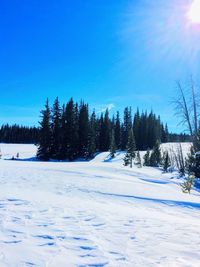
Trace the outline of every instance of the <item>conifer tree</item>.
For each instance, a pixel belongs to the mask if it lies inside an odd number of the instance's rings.
[[[128,142],[129,131],[132,127],[132,121],[131,108],[126,107],[124,110],[124,118],[123,127],[120,129],[122,130],[121,135],[122,140],[121,141],[121,149],[124,150],[125,150]]]
[[[121,128],[120,121],[119,112],[117,112],[117,114],[115,122],[115,128],[114,126],[115,132],[115,138],[116,148],[118,149],[120,148],[121,134]]]
[[[135,152],[136,148],[134,134],[133,136],[133,131],[131,128],[129,131],[128,140],[127,147],[127,151],[124,158],[124,165],[126,166],[130,166],[131,169],[133,165],[133,160],[135,157]]]
[[[111,130],[110,123],[109,114],[108,110],[106,110],[105,115],[101,114],[100,123],[99,141],[99,147],[100,151],[108,151],[110,148],[110,128]]]
[[[51,153],[50,155],[51,149],[51,142],[52,138],[51,127],[51,120],[50,122],[51,117],[51,113],[50,111],[48,99],[47,100],[45,105],[45,109],[41,111],[41,116],[42,118],[40,124],[40,132],[39,145],[37,153],[37,157],[41,160],[49,161],[48,160],[50,159]]]
[[[86,158],[88,157],[88,153],[89,135],[89,118],[88,109],[88,105],[87,105],[83,102],[81,102],[79,109],[79,155],[82,157]]]
[[[54,159],[61,159],[61,145],[62,140],[61,131],[61,110],[59,102],[58,97],[57,97],[54,102],[52,110],[52,114],[51,127],[52,135],[51,152],[51,157]]]
[[[170,159],[168,151],[166,151],[165,153],[164,151],[163,158],[163,168],[164,172],[168,172],[168,168],[171,166]]]
[[[143,165],[146,166],[150,166],[150,151],[149,148],[143,158],[144,160],[144,161]]]
[[[97,128],[96,115],[94,110],[90,118],[89,129],[89,134],[88,141],[89,139],[88,148],[88,158],[93,158],[97,149],[96,144],[96,136]]]
[[[110,154],[111,158],[114,158],[115,157],[116,149],[115,138],[114,131],[113,129],[111,136],[111,141],[110,150]]]
[[[161,142],[157,141],[155,146],[154,147],[150,157],[150,166],[154,167],[158,167],[160,165],[161,161],[161,154],[160,147],[160,143]]]
[[[64,145],[66,158],[70,160],[74,160],[78,155],[78,128],[77,123],[78,125],[77,118],[77,103],[75,106],[73,99],[71,98],[67,104],[66,107],[65,114],[65,118],[66,122],[65,124]]]
[[[141,158],[140,153],[141,152],[137,151],[135,161],[135,165],[139,168],[143,167],[142,166]]]
[[[140,115],[139,110],[138,108],[134,116],[133,125],[133,131],[135,138],[136,142],[136,146],[137,148],[139,147],[140,137],[140,131],[139,133],[140,127],[139,129],[140,125]]]

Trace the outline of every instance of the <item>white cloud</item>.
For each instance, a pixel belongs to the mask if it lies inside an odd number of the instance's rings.
[[[96,111],[99,113],[105,112],[106,110],[110,111],[111,109],[115,108],[115,105],[113,103],[109,103],[109,104],[99,106],[99,109]]]

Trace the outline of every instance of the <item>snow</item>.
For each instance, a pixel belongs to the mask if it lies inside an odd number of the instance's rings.
[[[0,162],[0,267],[28,267],[33,266],[50,267],[93,266],[98,267],[102,266],[155,267],[159,266],[166,267],[199,267],[200,254],[199,250],[200,244],[200,194],[193,190],[190,195],[181,193],[180,180],[172,178],[173,174],[163,174],[161,170],[154,168],[135,168],[131,169],[123,166],[122,158],[124,154],[119,152],[114,160],[110,161],[107,152],[99,154],[90,162],[46,162],[28,161],[28,158],[33,158],[37,148],[32,145],[11,145],[1,144],[0,146],[3,156]],[[21,160],[2,160],[10,158],[19,152]]]

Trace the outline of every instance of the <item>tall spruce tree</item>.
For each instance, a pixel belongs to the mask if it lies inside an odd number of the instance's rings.
[[[150,149],[148,149],[143,158],[144,160],[144,161],[143,165],[146,166],[150,166],[150,155],[151,157],[150,153]]]
[[[45,105],[45,109],[41,111],[41,115],[40,130],[39,147],[38,146],[37,157],[41,160],[49,161],[51,154],[51,143],[52,139],[51,124],[51,111],[50,111],[48,99],[47,100]]]
[[[89,129],[88,146],[88,159],[93,158],[97,150],[97,124],[95,111],[93,111],[91,116],[90,118],[89,125]]]
[[[61,110],[59,102],[58,97],[57,97],[54,102],[52,110],[51,128],[52,134],[51,153],[51,157],[54,159],[62,159],[61,150],[62,141],[61,130]]]
[[[132,127],[132,119],[131,108],[126,107],[124,110],[124,119],[123,124],[121,130],[121,149],[124,150],[126,149],[128,141],[129,131]]]
[[[121,137],[121,130],[120,119],[119,112],[117,112],[115,123],[114,132],[115,130],[115,138],[116,148],[119,149],[121,144],[120,145]]]
[[[76,113],[77,113],[77,105],[75,104],[74,103],[73,99],[71,98],[67,104],[66,106],[65,115],[66,120],[65,131],[65,142],[64,146],[65,150],[66,158],[70,160],[74,160],[78,155],[78,143],[77,145],[78,139],[78,128],[77,123],[78,125]]]
[[[137,151],[134,164],[139,168],[142,168],[142,163],[140,153],[141,152]]]
[[[88,105],[87,105],[83,102],[81,102],[79,109],[79,155],[84,158],[88,158],[89,154],[88,148],[89,142],[89,120]]]
[[[168,151],[166,151],[165,153],[164,151],[163,158],[163,168],[164,172],[168,172],[168,170],[171,164],[170,163],[170,159]]]
[[[158,167],[160,165],[161,161],[161,157],[160,142],[158,141],[156,141],[156,143],[151,154],[150,159],[150,166],[154,167]]]
[[[101,114],[100,123],[99,140],[99,147],[100,151],[108,151],[110,147],[110,136],[111,138],[110,129],[111,129],[110,124],[109,114],[108,110],[106,110],[105,115]]]
[[[135,140],[134,136],[133,131],[131,128],[129,131],[128,140],[127,147],[127,151],[124,158],[124,165],[126,166],[130,166],[131,169],[133,165],[133,160],[135,157],[135,153],[136,149]]]
[[[110,153],[111,158],[114,158],[115,156],[116,150],[115,137],[114,130],[112,130],[111,138]]]

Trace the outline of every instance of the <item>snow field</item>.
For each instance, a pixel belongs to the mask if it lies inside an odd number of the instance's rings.
[[[90,162],[48,162],[26,161],[35,156],[36,148],[32,145],[0,145],[3,157],[8,159],[19,152],[21,160],[17,161],[5,160],[0,160],[0,267],[15,267],[36,266],[45,267],[102,266],[159,267],[195,267],[200,266],[200,232],[199,228],[200,216],[200,194],[194,190],[190,196],[182,193],[179,185],[180,181],[171,174],[163,174],[161,170],[152,168],[144,168],[140,169],[136,167],[132,169],[123,166],[123,153],[119,153],[113,161],[108,161],[108,153],[102,153]]]

